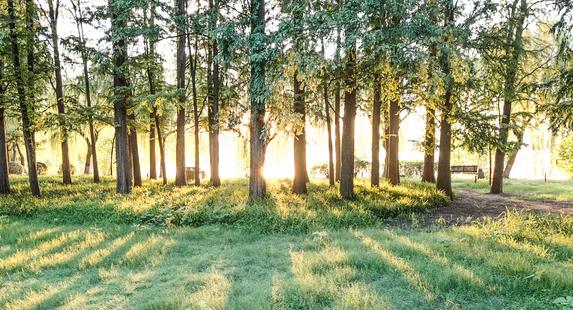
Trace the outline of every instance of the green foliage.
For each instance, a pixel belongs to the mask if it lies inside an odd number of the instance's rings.
[[[557,162],[558,166],[570,173],[573,173],[573,136],[570,136],[561,143],[558,152],[558,160]]]
[[[252,201],[248,200],[246,181],[226,181],[221,188],[201,187],[189,187],[178,189],[170,184],[167,189],[156,182],[147,182],[144,187],[134,189],[134,193],[126,196],[116,195],[113,189],[114,182],[110,179],[106,179],[100,184],[91,184],[87,178],[80,178],[73,187],[62,186],[57,178],[42,178],[43,198],[32,198],[26,188],[25,178],[18,178],[14,183],[14,194],[5,198],[0,208],[0,214],[5,215],[31,216],[57,223],[87,224],[91,223],[148,224],[163,226],[200,226],[218,224],[240,227],[249,230],[264,232],[306,232],[323,228],[361,227],[373,225],[383,219],[399,216],[405,213],[422,212],[430,208],[441,207],[447,205],[447,199],[431,186],[409,182],[397,187],[383,185],[378,189],[372,189],[364,181],[357,184],[357,201],[347,201],[340,198],[335,188],[329,188],[325,182],[313,183],[307,196],[301,197],[290,194],[290,181],[270,182],[270,195],[265,198]]]

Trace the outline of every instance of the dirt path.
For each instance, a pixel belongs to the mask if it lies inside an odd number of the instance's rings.
[[[523,200],[513,196],[507,195],[494,195],[482,193],[471,190],[458,190],[456,198],[448,207],[435,209],[430,212],[427,219],[432,222],[441,219],[445,220],[447,223],[458,224],[465,224],[482,217],[497,217],[507,210],[525,210],[544,213],[561,214],[573,216],[573,203],[537,201],[531,201]]]

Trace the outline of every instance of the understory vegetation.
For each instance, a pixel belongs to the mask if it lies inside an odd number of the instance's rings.
[[[533,180],[511,179],[506,179],[504,182],[504,192],[513,196],[517,196],[522,199],[529,200],[553,201],[558,202],[573,202],[573,182],[570,180]],[[489,192],[489,185],[487,180],[481,180],[476,183],[475,184],[473,179],[453,179],[453,185],[455,188],[477,190],[484,193]]]
[[[320,230],[302,234],[267,234],[259,232],[246,233],[233,227],[210,225],[196,228],[186,227],[163,228],[147,225],[92,225],[54,224],[36,219],[3,216],[0,220],[0,308],[12,309],[61,307],[65,309],[94,308],[181,309],[455,309],[564,309],[573,288],[573,219],[566,217],[544,217],[513,212],[496,221],[486,221],[470,226],[415,229],[401,229],[395,226],[329,230]]]
[[[270,194],[265,198],[249,200],[246,180],[227,180],[218,188],[208,186],[176,188],[172,183],[166,187],[159,182],[149,181],[129,195],[119,195],[114,192],[115,180],[105,178],[101,184],[92,184],[88,177],[78,178],[74,186],[63,186],[57,177],[43,177],[44,196],[40,198],[33,196],[28,192],[25,178],[14,179],[13,195],[3,197],[0,207],[0,215],[28,216],[61,224],[152,224],[160,226],[199,226],[211,224],[225,224],[266,233],[279,232],[307,232],[324,228],[369,227],[382,219],[406,217],[411,214],[447,205],[448,199],[433,186],[407,181],[401,186],[382,185],[378,188],[372,188],[362,181],[356,185],[357,198],[351,201],[342,199],[335,187],[329,187],[327,182],[313,182],[309,187],[309,194],[305,196],[292,195],[289,180],[269,181]]]

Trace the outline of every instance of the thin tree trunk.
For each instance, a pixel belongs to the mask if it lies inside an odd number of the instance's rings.
[[[115,140],[116,150],[116,189],[117,193],[126,194],[131,192],[132,188],[131,163],[129,151],[129,132],[127,118],[127,111],[129,92],[129,83],[127,79],[126,65],[127,57],[127,40],[120,34],[127,26],[127,19],[125,18],[122,3],[118,0],[109,0],[109,4],[111,13],[113,62],[113,75],[114,97],[113,103],[114,107],[114,116],[116,136]]]
[[[74,11],[78,14],[76,17],[76,26],[81,47],[81,53],[83,68],[83,74],[87,107],[91,110],[92,106],[91,97],[91,89],[89,81],[88,60],[86,51],[85,38],[83,28],[83,17],[80,0],[78,0],[77,7],[73,0],[71,1]],[[93,182],[98,183],[100,182],[98,162],[97,156],[96,137],[92,113],[89,113],[88,119],[90,139],[91,140],[90,144],[91,148],[92,158]]]
[[[335,82],[334,111],[335,142],[334,140],[335,154],[335,177],[336,181],[340,181],[341,165],[341,126],[340,122],[341,118],[340,110],[341,104],[341,100],[340,96],[341,90],[340,83],[337,79]],[[336,46],[336,60],[340,62],[340,51],[341,47],[340,36],[340,31],[337,31]]]
[[[380,183],[380,133],[381,111],[381,86],[380,75],[377,73],[374,79],[373,92],[374,90],[373,99],[372,126],[372,134],[371,151],[372,155],[371,178],[371,186],[378,187]]]
[[[332,129],[330,113],[330,105],[328,95],[328,86],[325,78],[323,81],[323,93],[325,113],[325,121],[327,126],[328,142],[329,166],[328,172],[329,182],[330,187],[335,185],[335,176],[334,159],[333,148],[332,133]]]
[[[307,188],[306,184],[307,180],[306,169],[305,165],[306,165],[305,159],[306,155],[305,151],[306,139],[305,127],[306,117],[306,110],[304,98],[304,92],[301,81],[298,78],[298,70],[295,70],[293,77],[293,87],[294,95],[293,99],[294,111],[300,119],[302,127],[295,130],[293,142],[294,166],[294,178],[292,188],[293,194],[303,194],[307,193]]]
[[[165,150],[163,137],[158,113],[156,111],[155,116],[155,126],[157,130],[157,137],[159,145],[160,155],[160,174],[162,178],[162,182],[165,186],[167,183],[166,169],[165,156]]]
[[[62,164],[63,184],[68,185],[72,183],[71,176],[69,154],[68,137],[66,125],[63,119],[65,115],[65,111],[63,87],[59,49],[59,41],[57,29],[57,21],[59,13],[58,6],[54,10],[53,0],[48,0],[49,14],[50,20],[51,38],[53,51],[53,55],[55,79],[55,89],[57,108],[60,119],[61,139]]]
[[[130,112],[128,116],[128,120],[132,123],[129,130],[129,143],[131,158],[133,173],[133,185],[139,187],[137,186],[142,186],[142,181],[140,164],[138,146],[137,132],[135,126],[135,116],[134,112]]]
[[[149,136],[150,158],[150,176],[149,174],[150,179],[156,180],[157,178],[157,170],[156,165],[157,161],[156,156],[156,148],[155,125],[155,117],[154,113],[155,108],[150,112],[149,119]]]
[[[523,143],[523,139],[525,130],[529,122],[530,121],[526,121],[522,126],[514,131],[516,135],[517,141],[517,146],[512,150],[505,166],[505,168],[503,174],[503,178],[505,178],[509,179],[515,161]]]
[[[266,99],[265,70],[265,60],[263,55],[266,49],[265,44],[265,0],[251,0],[250,6],[251,24],[251,55],[250,60],[251,74],[251,78],[249,90],[251,103],[250,136],[250,164],[249,187],[249,195],[250,199],[262,197],[266,195],[266,184],[263,172],[264,167],[267,138],[268,133],[265,132],[265,103]]]
[[[388,181],[389,177],[388,162],[389,164],[389,122],[390,124],[389,118],[390,120],[389,113],[389,106],[385,105],[383,109],[384,128],[384,132],[382,140],[382,144],[385,151],[384,161],[384,165],[382,175],[385,180]]]
[[[28,170],[28,174],[31,191],[34,196],[41,196],[41,193],[36,168],[35,145],[29,117],[29,110],[32,108],[28,106],[24,84],[21,74],[20,59],[20,53],[16,31],[16,18],[13,0],[7,0],[7,4],[9,17],[9,30],[14,71],[14,75],[15,79],[22,121],[22,125],[23,135],[27,153]],[[26,11],[28,27],[32,29],[31,19],[32,9],[31,7],[33,4],[31,0],[27,0],[26,4],[27,8]],[[27,45],[29,50],[32,48],[32,45]],[[30,76],[34,74],[29,71]]]
[[[180,20],[176,23],[177,33],[176,49],[177,67],[177,91],[179,92],[177,96],[177,109],[176,132],[176,177],[175,186],[180,187],[186,185],[185,148],[185,104],[186,100],[185,89],[185,35],[186,31],[185,26],[185,4],[186,0],[176,0],[176,17]]]
[[[209,126],[209,140],[210,162],[210,180],[212,185],[216,187],[220,186],[219,165],[219,93],[220,87],[219,62],[216,57],[218,56],[218,48],[216,38],[210,38],[211,44],[211,50],[210,52],[212,65],[211,86],[211,96],[212,100],[208,110]],[[211,29],[215,29],[217,25],[218,4],[217,1],[209,0],[209,7],[211,11],[211,17],[210,19]]]
[[[346,199],[352,199],[355,197],[354,190],[354,150],[356,103],[356,54],[355,47],[348,48],[345,72],[344,103],[344,110],[343,127],[341,149],[341,168],[340,191],[341,196]]]
[[[150,151],[150,179],[157,179],[157,173],[156,142],[156,131],[159,142],[160,148],[160,169],[163,170],[165,165],[162,139],[159,123],[157,106],[155,102],[154,102],[149,118],[149,123],[150,133],[149,137]],[[154,41],[147,38],[145,38],[148,59],[146,68],[148,81],[149,93],[153,97],[156,93],[156,82],[155,71],[156,65],[155,61],[156,57]],[[155,0],[151,0],[150,3],[150,14],[148,22],[149,27],[151,28],[155,27],[155,19],[156,9]],[[164,176],[163,180],[163,184],[166,184],[166,179]]]
[[[18,154],[20,164],[24,167],[26,166],[25,164],[26,158],[23,153],[18,143],[15,143],[15,148]]]
[[[189,57],[191,80],[192,95],[193,113],[194,135],[194,185],[199,187],[201,183],[200,172],[200,138],[199,134],[200,130],[198,99],[197,88],[198,48],[198,42],[199,40],[198,35],[195,35],[194,48],[192,51],[191,38],[190,33],[187,33],[187,44]],[[196,9],[199,10],[199,1]]]
[[[390,184],[395,185],[400,185],[399,156],[399,138],[400,116],[400,110],[399,101],[396,99],[390,101],[389,110],[389,125],[388,148],[388,180]]]
[[[0,92],[0,194],[6,194],[10,193],[9,175],[8,166],[9,159],[8,158],[6,139],[5,113],[5,110],[2,104],[4,93],[3,88]],[[3,63],[0,59],[0,80],[4,79],[3,78]]]

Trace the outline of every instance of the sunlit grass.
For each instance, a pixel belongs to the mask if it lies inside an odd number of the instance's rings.
[[[123,225],[99,225],[95,226],[57,225],[43,221],[9,217],[0,218],[0,247],[8,247],[8,252],[0,255],[0,299],[0,308],[16,309],[61,307],[69,309],[86,308],[187,309],[366,309],[447,309],[553,308],[552,300],[572,294],[573,288],[573,228],[571,218],[561,217],[551,218],[515,213],[510,213],[500,220],[470,226],[425,230],[404,230],[397,228],[361,228],[321,231],[293,235],[250,233],[233,227],[209,226],[194,228],[174,228],[142,227]],[[13,255],[22,255],[21,259],[14,262]]]
[[[307,232],[322,228],[365,227],[378,223],[382,219],[392,218],[447,205],[446,197],[430,186],[406,181],[403,186],[394,187],[384,184],[379,188],[371,188],[366,181],[358,181],[356,186],[357,200],[348,201],[341,198],[336,188],[329,187],[324,180],[314,180],[309,186],[309,195],[299,196],[291,194],[291,180],[269,181],[269,197],[252,201],[248,200],[248,184],[246,180],[226,180],[219,189],[208,186],[175,188],[172,183],[164,187],[160,182],[146,181],[143,187],[133,189],[133,193],[128,195],[115,194],[115,182],[107,177],[101,184],[92,184],[88,177],[76,178],[74,186],[62,186],[59,178],[47,177],[42,179],[43,198],[32,197],[25,178],[14,178],[13,183],[14,193],[1,199],[0,215],[31,216],[55,223],[70,224],[150,224],[162,226],[198,226],[216,224],[231,225],[264,232]]]
[[[563,202],[573,202],[573,180],[549,180],[546,182],[542,180],[531,180],[509,179],[504,179],[503,188],[505,193],[516,196],[523,199],[530,200],[552,201]],[[480,180],[475,184],[473,179],[461,178],[454,178],[452,182],[454,187],[458,189],[470,189],[477,190],[484,193],[489,192],[490,188],[487,180]]]

